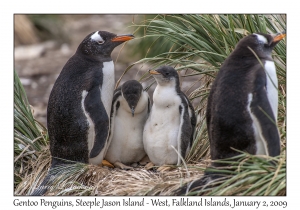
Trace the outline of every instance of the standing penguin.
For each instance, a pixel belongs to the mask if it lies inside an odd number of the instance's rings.
[[[271,53],[276,44],[286,36],[285,32],[276,34],[270,34],[255,33],[243,38],[239,42],[234,50],[222,65],[218,74],[213,84],[208,98],[207,111],[206,115],[207,121],[208,135],[210,143],[211,159],[214,160],[227,158],[236,156],[240,153],[232,149],[233,148],[255,155],[262,155],[275,156],[280,155],[280,139],[278,130],[276,125],[277,121],[278,95],[278,85],[275,66],[272,58]],[[193,191],[197,191],[213,180],[221,178],[222,174],[210,172],[210,173],[205,172],[203,177],[185,185],[174,192],[174,195],[185,195]],[[211,164],[216,167],[224,165],[219,163]]]
[[[114,71],[114,64],[111,57],[111,53],[115,47],[126,41],[133,39],[134,35],[118,35],[104,31],[97,31],[88,35],[80,44],[74,55],[67,61],[54,85],[49,98],[47,113],[47,121],[50,144],[50,150],[52,157],[52,161],[50,170],[59,165],[71,161],[96,164],[101,164],[106,149],[109,130],[109,118],[110,114],[115,82]],[[37,189],[32,195],[40,195],[46,192],[45,188],[42,190]],[[50,172],[46,177],[41,186],[48,182],[50,177]]]
[[[180,89],[178,72],[175,69],[169,66],[163,66],[155,70],[149,71],[153,76],[157,82],[157,86],[153,94],[153,105],[151,109],[150,115],[146,122],[143,136],[144,148],[151,162],[155,165],[161,166],[164,165],[179,165],[181,162],[181,158],[185,158],[192,145],[193,140],[193,136],[196,120],[194,109],[187,97]],[[174,149],[176,149],[180,155],[180,156],[177,153]]]
[[[144,150],[143,141],[143,128],[150,111],[150,99],[148,93],[144,91],[142,85],[138,81],[134,80],[130,80],[125,82],[122,86],[115,90],[113,100],[111,115],[111,126],[110,145],[106,154],[105,159],[116,166],[122,169],[129,169],[132,168],[126,165],[136,163],[140,161],[146,154]]]
[[[228,158],[240,154],[230,148],[234,148],[252,154],[261,155],[276,156],[280,154],[280,139],[277,127],[278,85],[275,66],[271,54],[273,49],[279,41],[285,37],[285,33],[273,34],[273,35],[258,33],[254,33],[240,40],[235,49],[231,54],[224,62],[212,86],[208,99],[207,112],[206,114],[209,140],[212,160]]]

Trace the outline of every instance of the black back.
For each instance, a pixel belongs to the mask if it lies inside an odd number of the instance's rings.
[[[263,43],[258,40],[257,35],[253,34],[241,39],[235,49],[231,54],[224,62],[220,69],[212,86],[208,99],[206,116],[211,155],[212,160],[232,157],[238,154],[233,148],[253,154],[256,154],[256,149],[251,118],[247,109],[249,93],[253,93],[254,99],[260,91],[263,92],[266,99],[266,75],[262,66],[254,54],[256,54],[263,64],[268,60],[272,60],[271,56],[271,52],[276,43],[272,42],[273,38],[271,35],[262,34],[268,41],[268,43]],[[269,103],[266,100],[265,110],[275,122],[275,119]],[[279,138],[276,125],[273,124],[272,131],[276,137],[277,145],[279,145]],[[279,155],[280,150],[277,149],[277,155]],[[258,115],[262,115],[262,111]]]

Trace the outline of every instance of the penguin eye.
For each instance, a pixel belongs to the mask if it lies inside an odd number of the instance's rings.
[[[102,44],[106,41],[102,40],[97,42],[99,43],[97,44]]]

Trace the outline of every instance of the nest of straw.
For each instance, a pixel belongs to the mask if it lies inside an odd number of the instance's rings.
[[[130,196],[153,195],[171,195],[173,191],[177,189],[187,182],[200,178],[203,173],[203,169],[207,167],[208,162],[204,161],[203,163],[189,164],[187,168],[181,167],[176,167],[169,171],[158,172],[154,169],[152,170],[146,170],[142,165],[131,170],[124,170],[116,168],[110,168],[78,163],[64,168],[64,173],[60,175],[46,195],[66,195],[117,196]],[[45,148],[38,157],[36,161],[31,161],[31,167],[27,167],[30,171],[24,172],[24,176],[22,182],[15,188],[15,195],[29,195],[41,183],[48,172],[51,161],[49,149]]]

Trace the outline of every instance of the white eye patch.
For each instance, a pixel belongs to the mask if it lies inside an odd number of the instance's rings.
[[[259,34],[254,34],[256,35],[258,40],[260,41],[258,42],[261,42],[265,44],[266,44],[268,43],[267,39],[263,36]]]
[[[98,31],[96,31],[91,37],[92,40],[99,42],[104,42],[103,38],[99,35]]]

